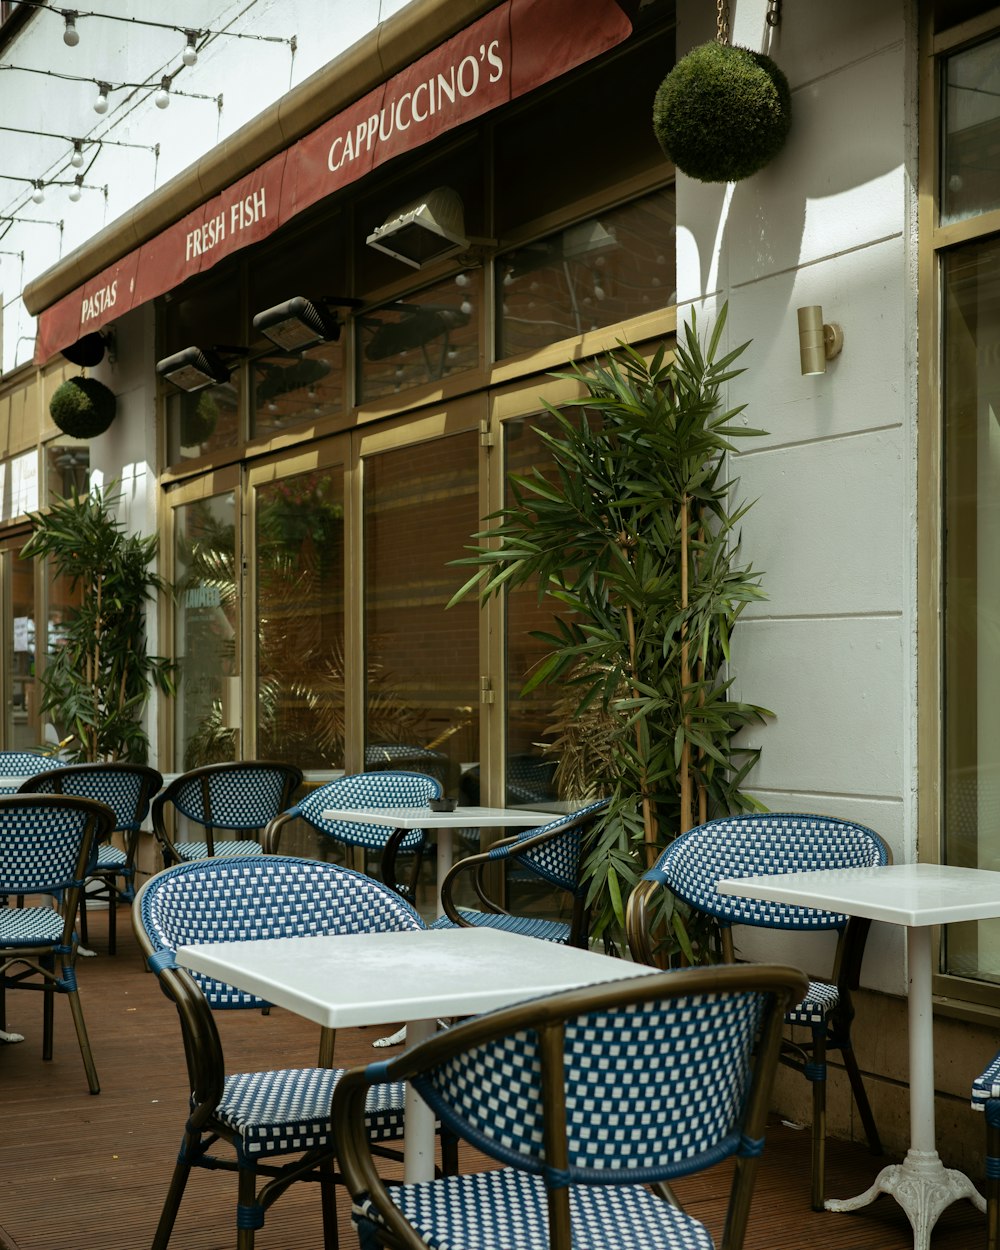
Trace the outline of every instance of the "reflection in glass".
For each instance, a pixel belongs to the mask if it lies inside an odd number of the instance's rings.
[[[305,422],[339,414],[344,410],[344,352],[340,341],[323,343],[295,355],[272,354],[260,357],[253,362],[253,433],[259,437]]]
[[[478,760],[479,609],[474,597],[446,610],[446,604],[465,578],[448,563],[462,556],[470,535],[479,528],[478,487],[478,432],[466,432],[369,457],[365,462],[364,524],[366,665],[366,767],[410,768],[439,777],[447,794],[458,796],[460,775]]]
[[[342,768],[344,760],[344,522],[342,470],[330,468],[286,478],[259,486],[256,493],[257,744],[259,757],[286,761],[305,769]]]
[[[944,664],[944,838],[947,863],[996,870],[1000,868],[1000,633],[1000,393],[1000,244],[993,240],[960,248],[944,257],[944,445],[945,449]],[[1000,983],[1000,921],[948,926],[944,957],[947,972]]]
[[[476,368],[480,361],[478,308],[481,296],[481,270],[471,269],[434,286],[366,314],[356,321],[358,351],[359,403],[439,380],[447,375]]]
[[[10,603],[12,615],[12,635],[9,648],[5,648],[8,661],[6,679],[9,696],[3,748],[13,750],[32,750],[42,743],[42,733],[38,707],[40,692],[37,682],[36,664],[37,646],[35,623],[35,580],[37,564],[34,559],[20,559],[21,545],[4,548],[2,568],[5,576],[10,579]],[[51,652],[58,644],[60,635],[59,626],[63,613],[79,599],[79,590],[74,597],[70,594],[65,579],[58,579],[49,586],[47,647]]]
[[[994,39],[952,55],[945,62],[943,145],[941,201],[941,220],[945,224],[1000,207],[1000,39]]]
[[[44,449],[46,460],[46,486],[48,498],[69,498],[74,491],[80,495],[86,494],[89,488],[90,471],[89,464],[89,445],[85,443],[47,443]]]
[[[675,198],[672,186],[501,255],[497,260],[497,360],[519,355],[675,304]]]
[[[175,658],[180,662],[180,677],[175,705],[175,749],[185,769],[239,758],[239,705],[238,676],[239,586],[235,539],[235,497],[231,492],[175,508]]]
[[[239,405],[239,389],[240,371],[237,366],[233,371],[229,382],[192,392],[179,392],[174,389],[166,397],[166,415],[168,438],[168,460],[175,464],[182,460],[195,458],[218,449],[236,446],[240,436]]]

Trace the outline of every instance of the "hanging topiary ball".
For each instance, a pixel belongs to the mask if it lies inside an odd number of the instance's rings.
[[[753,175],[775,157],[785,143],[791,124],[791,94],[785,75],[769,56],[748,49],[713,41],[696,47],[679,61],[658,87],[653,106],[654,133],[667,156],[681,171],[702,182],[735,182]]]
[[[82,376],[69,379],[60,385],[51,398],[49,408],[51,417],[60,430],[74,438],[85,439],[95,437],[108,429],[116,414],[116,397],[108,387],[96,379]]]

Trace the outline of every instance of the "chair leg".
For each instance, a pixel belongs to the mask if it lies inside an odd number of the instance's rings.
[[[167,1250],[168,1245],[191,1170],[191,1164],[186,1161],[193,1152],[196,1140],[186,1133],[180,1154],[174,1168],[170,1183],[152,1243],[151,1250]]]
[[[458,1138],[456,1134],[442,1127],[440,1133],[442,1167],[441,1171],[444,1176],[457,1176],[459,1172],[458,1145]]]
[[[1000,1100],[991,1100],[986,1103],[986,1189],[987,1211],[987,1250],[997,1250],[1000,1245]]]
[[[848,1042],[841,1046],[842,1059],[851,1085],[853,1095],[866,1135],[871,1152],[876,1155],[881,1155],[883,1150],[875,1120],[852,1045]]]
[[[80,1001],[78,991],[74,989],[67,994],[88,1081],[90,1093],[96,1095],[101,1091]]]
[[[321,1176],[329,1173],[329,1180],[320,1181],[323,1228],[323,1250],[339,1250],[339,1232],[336,1193],[336,1171],[335,1160],[333,1156],[320,1167]]]
[[[41,964],[52,977],[46,975],[43,986],[43,1039],[42,1054],[43,1060],[50,1061],[53,1055],[54,1008],[55,986],[54,960],[50,957],[41,959]]]
[[[812,1085],[813,1117],[811,1151],[811,1206],[814,1211],[824,1210],[825,1188],[826,1100],[827,1067],[826,1062],[826,1033],[824,1027],[813,1030],[812,1058],[805,1064],[805,1075]]]
[[[238,1174],[237,1238],[236,1242],[237,1250],[254,1250],[256,1229],[264,1223],[264,1213],[257,1200],[256,1186],[257,1180],[254,1169],[241,1167]]]
[[[85,894],[85,890],[81,890],[79,898],[79,910],[80,942],[84,947],[89,947],[89,937]]]

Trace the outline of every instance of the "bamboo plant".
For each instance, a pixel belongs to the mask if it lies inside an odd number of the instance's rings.
[[[174,662],[146,653],[145,605],[169,587],[150,567],[157,554],[158,537],[126,534],[113,509],[119,497],[113,485],[105,490],[53,499],[48,511],[31,514],[34,530],[21,552],[23,558],[45,557],[54,576],[65,580],[70,595],[79,600],[65,615],[41,675],[41,711],[50,715],[60,732],[66,735],[61,747],[69,763],[120,761],[146,763],[149,743],[142,716],[154,687],[168,696],[174,692]]]
[[[741,563],[738,526],[749,505],[732,504],[734,487],[724,474],[736,439],[762,434],[738,421],[744,407],[722,408],[722,388],[743,370],[733,367],[747,344],[720,356],[725,307],[704,347],[693,315],[671,354],[662,346],[649,361],[624,343],[603,362],[556,376],[579,382],[582,394],[559,409],[546,405],[552,424],[537,430],[552,464],[509,476],[510,504],[490,516],[462,561],[476,569],[451,602],[477,590],[483,601],[509,588],[533,583],[555,609],[552,630],[534,634],[548,650],[522,691],[548,683],[564,711],[553,731],[563,774],[574,771],[566,749],[575,740],[585,741],[592,791],[611,795],[612,802],[585,859],[596,936],[620,942],[626,896],[669,840],[713,815],[760,807],[742,787],[760,752],[735,742],[739,731],[771,715],[765,708],[733,698],[730,635],[745,605],[763,597],[759,574]],[[680,911],[669,919],[672,945],[697,958]]]

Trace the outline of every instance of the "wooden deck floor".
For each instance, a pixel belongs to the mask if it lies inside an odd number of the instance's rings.
[[[66,1000],[57,998],[54,1060],[45,1064],[40,1057],[41,996],[17,991],[8,995],[8,1021],[26,1036],[24,1044],[0,1046],[0,1250],[136,1250],[149,1246],[180,1139],[187,1093],[179,1030],[174,1011],[152,975],[145,973],[132,939],[127,908],[119,910],[119,955],[106,955],[106,914],[92,910],[90,939],[98,957],[78,961],[81,993],[102,1087],[99,1097],[89,1096]],[[804,1133],[775,1123],[769,1131],[746,1250],[906,1250],[913,1245],[909,1222],[894,1200],[884,1197],[858,1214],[813,1213],[808,1206],[808,1140]],[[219,1021],[230,1069],[308,1065],[316,1060],[317,1028],[277,1008],[270,1013],[220,1013]],[[171,1243],[173,1250],[221,1250],[234,1246],[235,1179],[227,1173],[194,1173]],[[257,1239],[259,1250],[318,1250],[321,1240],[316,1188],[296,1185],[272,1209]],[[828,1192],[846,1196],[867,1188],[881,1163],[860,1146],[831,1142]],[[931,1250],[966,1250],[985,1245],[985,1218],[965,1202],[949,1207],[935,1228]],[[723,1169],[677,1186],[680,1198],[719,1238],[727,1191],[727,1172]],[[375,1031],[350,1030],[337,1035],[339,1063],[368,1062]],[[358,1245],[343,1201],[341,1245],[347,1250]],[[462,1166],[476,1166],[471,1152]]]

